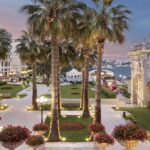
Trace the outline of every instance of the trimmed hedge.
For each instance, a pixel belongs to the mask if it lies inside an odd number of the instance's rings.
[[[62,103],[62,106],[64,110],[79,110],[80,107],[80,103]],[[44,104],[46,105],[42,105],[42,110],[51,110],[51,105],[49,104]]]
[[[108,89],[104,87],[101,89],[101,93],[107,97],[110,98],[116,98],[116,94],[111,91]]]
[[[0,81],[0,86],[6,85],[8,83],[6,82]]]

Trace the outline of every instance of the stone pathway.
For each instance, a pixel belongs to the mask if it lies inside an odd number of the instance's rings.
[[[21,93],[25,93],[29,94],[25,97],[21,99],[16,98],[4,101],[9,105],[10,105],[9,109],[7,111],[1,112],[0,116],[2,117],[2,120],[0,120],[0,126],[5,126],[9,124],[25,126],[31,130],[34,124],[40,122],[40,112],[38,111],[32,112],[26,111],[26,106],[31,105],[31,101],[32,91],[30,87],[29,88],[22,91]],[[111,133],[115,125],[124,124],[125,122],[123,118],[122,117],[122,112],[118,112],[113,110],[111,105],[102,105],[102,121],[105,126],[108,133]],[[45,150],[94,150],[98,149],[92,142],[72,143],[63,143],[59,142],[61,143],[46,143],[45,146]],[[38,96],[39,96],[48,92],[48,88],[44,85],[38,85]],[[82,111],[63,111],[62,114],[65,115],[80,115]],[[110,150],[123,150],[123,147],[118,143],[116,143],[116,144],[109,148],[107,149]],[[134,150],[148,150],[150,149],[150,145],[148,144],[141,144],[139,147]],[[30,150],[30,148],[24,144],[23,145],[16,149],[17,150]],[[6,150],[4,147],[0,146],[0,150]],[[46,110],[44,113],[45,118],[48,112]],[[94,105],[93,102],[92,105]]]

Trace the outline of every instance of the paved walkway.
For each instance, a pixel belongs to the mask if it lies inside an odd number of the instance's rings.
[[[32,91],[30,87],[29,88],[22,91],[21,93],[26,93],[29,95],[21,99],[16,98],[4,101],[10,106],[8,110],[1,113],[0,116],[2,116],[2,120],[0,120],[0,126],[5,126],[9,124],[25,126],[31,130],[34,124],[40,122],[40,112],[38,111],[32,112],[26,111],[26,107],[27,105],[31,105],[31,101]],[[116,124],[117,125],[125,123],[124,119],[122,117],[122,113],[120,112],[115,111],[111,109],[112,105],[102,105],[102,121],[105,126],[108,133],[111,133]],[[45,150],[94,150],[98,149],[94,144],[90,142],[86,143],[82,142],[83,143],[46,143],[45,146]],[[38,96],[39,96],[48,92],[48,88],[44,85],[38,85]],[[62,114],[67,115],[67,114],[72,115],[80,115],[82,111],[63,111]],[[146,144],[142,144],[139,148],[136,148],[136,150],[148,150],[150,149],[150,145]],[[121,150],[123,149],[121,145],[117,143],[115,145],[109,148],[109,150]],[[28,148],[25,144],[21,146],[16,150],[30,150],[29,146]],[[0,145],[0,150],[7,150],[1,146]],[[44,112],[44,117],[46,117],[47,112]]]

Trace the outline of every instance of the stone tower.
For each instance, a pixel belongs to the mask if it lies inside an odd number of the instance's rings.
[[[146,106],[149,102],[150,104],[150,43],[145,43],[143,44],[134,46],[132,51],[130,52],[129,53],[130,56],[132,61],[131,64],[131,103],[140,106]]]

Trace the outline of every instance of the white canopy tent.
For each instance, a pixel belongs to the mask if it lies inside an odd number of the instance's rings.
[[[66,80],[69,82],[73,82],[82,81],[82,73],[78,71],[78,70],[73,68],[72,70],[66,73]]]
[[[112,77],[114,77],[114,73],[112,71],[104,69],[102,69],[102,71],[101,75],[103,76],[104,75]],[[89,75],[92,76],[96,76],[96,70],[93,70],[89,72]]]

